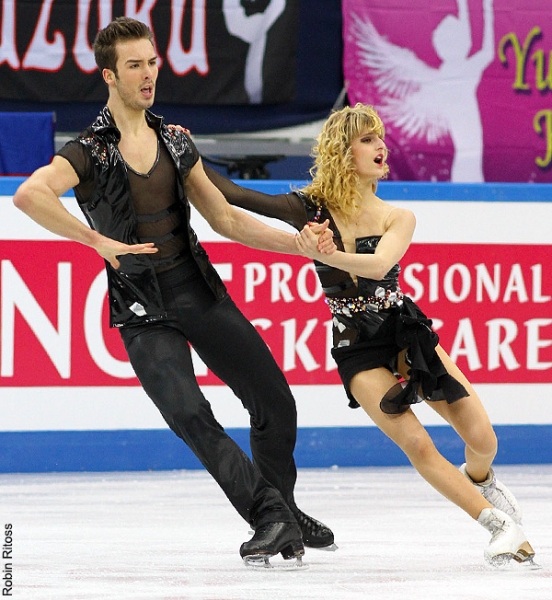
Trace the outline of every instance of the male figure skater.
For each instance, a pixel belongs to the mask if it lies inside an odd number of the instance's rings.
[[[255,531],[252,539],[242,544],[240,554],[247,561],[265,560],[279,553],[300,563],[305,546],[332,547],[334,539],[331,529],[300,511],[293,498],[296,470],[293,455],[296,437],[296,407],[289,386],[260,335],[234,304],[190,225],[190,201],[217,233],[255,248],[297,254],[294,235],[268,226],[229,205],[204,172],[196,147],[186,133],[166,126],[161,118],[148,111],[154,101],[158,70],[151,29],[139,21],[120,16],[97,34],[94,44],[95,59],[108,89],[108,102],[92,125],[61,149],[50,164],[36,171],[15,193],[14,205],[51,232],[92,247],[106,261],[111,325],[119,328],[129,359],[143,387],[175,434],[185,441],[226,494],[233,506]],[[196,381],[188,344],[192,345],[207,366],[233,390],[250,414],[252,462],[229,437],[214,416]],[[58,198],[72,187],[89,226],[71,215]],[[335,248],[326,224],[314,230],[320,237],[321,251],[332,252]]]

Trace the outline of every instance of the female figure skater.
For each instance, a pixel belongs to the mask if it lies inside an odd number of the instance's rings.
[[[333,320],[333,355],[351,407],[362,407],[375,424],[403,450],[414,467],[437,491],[464,510],[493,535],[483,555],[490,564],[500,566],[514,559],[519,562],[533,561],[534,552],[520,526],[521,512],[514,496],[495,476],[491,465],[497,451],[497,439],[485,409],[469,381],[442,348],[429,320],[412,300],[403,294],[399,286],[400,261],[410,245],[415,227],[415,217],[410,210],[392,206],[376,196],[377,181],[387,176],[388,166],[383,123],[372,107],[360,103],[332,113],[325,123],[313,151],[315,162],[311,170],[312,182],[300,191],[273,196],[240,187],[207,167],[208,175],[231,203],[264,215],[282,220],[298,229],[297,244],[303,254],[314,260]],[[456,430],[466,444],[464,465],[458,470],[439,453],[428,433],[411,409],[411,404],[424,400]],[[308,224],[330,220],[337,251],[330,254],[318,253],[317,237]]]

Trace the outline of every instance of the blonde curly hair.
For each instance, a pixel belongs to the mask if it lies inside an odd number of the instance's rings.
[[[359,180],[353,160],[351,149],[351,142],[368,130],[383,139],[385,134],[383,122],[373,107],[362,103],[358,103],[352,107],[348,106],[332,112],[325,123],[312,150],[314,163],[310,170],[313,181],[301,190],[319,203],[338,212],[346,217],[353,214],[361,197],[358,188]],[[384,178],[390,169],[385,163]],[[377,189],[377,180],[373,180],[373,191]]]

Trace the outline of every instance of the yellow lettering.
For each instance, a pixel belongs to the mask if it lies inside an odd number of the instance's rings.
[[[538,157],[535,160],[537,165],[542,168],[549,166],[552,161],[552,110],[548,109],[545,109],[538,112],[535,116],[533,122],[534,129],[537,134],[545,137],[546,143],[546,154],[544,158]]]
[[[552,51],[550,51],[548,64],[549,68],[547,74],[545,74],[545,56],[543,50],[538,50],[533,55],[533,60],[535,64],[536,74],[536,86],[539,91],[545,90],[547,88],[552,90],[552,71],[551,67],[552,63]]]
[[[518,38],[515,33],[510,33],[504,36],[500,41],[498,47],[498,53],[500,61],[507,66],[508,61],[505,54],[506,47],[511,44],[514,51],[516,63],[516,74],[513,88],[517,90],[529,90],[529,84],[525,82],[525,73],[527,65],[528,54],[532,43],[536,39],[542,35],[541,29],[537,25],[530,30],[521,48]]]

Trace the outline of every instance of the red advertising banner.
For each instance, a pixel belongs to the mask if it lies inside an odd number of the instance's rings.
[[[433,320],[443,343],[473,383],[552,383],[552,279],[549,268],[549,246],[531,245],[414,243],[403,260],[402,287]],[[106,280],[102,262],[91,250],[72,242],[46,241],[0,241],[0,307],[0,386],[113,386],[138,384],[127,361],[118,331],[107,326]],[[302,385],[340,383],[331,355],[330,316],[311,263],[305,259],[258,251],[229,242],[203,243],[213,262],[219,269],[233,298],[263,336],[291,384]],[[198,366],[199,384],[219,384],[215,376]]]

